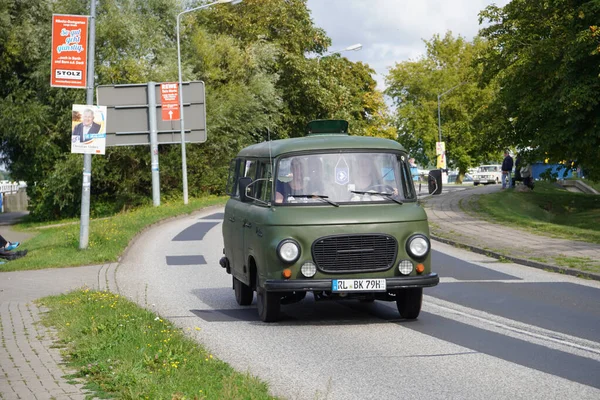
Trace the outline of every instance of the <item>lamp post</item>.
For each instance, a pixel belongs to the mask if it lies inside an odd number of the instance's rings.
[[[320,62],[320,59],[328,56],[341,53],[347,51],[357,51],[361,49],[362,45],[359,43],[347,47],[341,50],[326,53],[317,57],[317,61]]]
[[[188,193],[187,170],[186,152],[185,143],[184,112],[183,104],[182,75],[181,59],[180,40],[180,20],[182,15],[194,11],[210,7],[216,4],[226,3],[237,4],[241,3],[243,0],[218,0],[208,4],[185,10],[178,14],[176,21],[177,47],[178,69],[179,89],[180,111],[181,144],[182,158],[183,193],[184,204],[188,204]]]
[[[440,103],[441,97],[449,93],[460,86],[467,83],[468,82],[462,82],[458,84],[442,93],[437,95],[438,109],[438,124],[439,140],[440,144],[442,141],[441,124],[441,120]]]

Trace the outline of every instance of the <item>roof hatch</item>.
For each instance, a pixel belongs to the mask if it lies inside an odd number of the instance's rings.
[[[326,134],[341,134],[348,135],[348,122],[344,120],[315,120],[310,122],[306,126],[306,133],[309,137],[311,135]]]

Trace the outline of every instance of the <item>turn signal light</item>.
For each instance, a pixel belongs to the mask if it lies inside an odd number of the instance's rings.
[[[416,272],[419,274],[423,273],[425,269],[425,268],[424,264],[420,263],[418,264],[417,264],[416,268]]]
[[[292,274],[292,273],[291,269],[284,269],[282,272],[282,276],[286,279],[287,279],[291,278]]]

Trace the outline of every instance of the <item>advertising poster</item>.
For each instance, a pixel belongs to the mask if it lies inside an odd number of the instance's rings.
[[[73,105],[72,110],[71,152],[85,154],[105,154],[106,136],[106,126],[107,106],[79,105]]]
[[[78,88],[86,88],[86,82],[88,39],[88,16],[72,15],[60,15],[54,14],[52,20],[51,86],[55,87]]]
[[[445,146],[445,142],[436,142],[436,148],[437,164],[437,168],[440,169],[446,169],[446,165]]]
[[[180,118],[178,88],[178,83],[162,83],[160,87],[161,98],[162,120],[165,121],[179,120]]]

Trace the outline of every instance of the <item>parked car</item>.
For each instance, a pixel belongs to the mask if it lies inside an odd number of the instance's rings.
[[[356,299],[366,302],[377,300],[395,302],[400,316],[406,319],[416,319],[421,309],[423,288],[438,285],[439,277],[432,269],[430,238],[427,215],[417,199],[406,150],[398,142],[387,139],[348,135],[348,122],[340,120],[319,120],[307,124],[307,136],[255,144],[241,150],[231,164],[227,184],[227,193],[231,196],[225,207],[223,229],[224,249],[220,264],[231,275],[236,302],[243,306],[251,305],[255,291],[259,318],[265,322],[277,321],[281,305],[302,301],[308,292],[312,292],[316,301]]]
[[[458,176],[458,174],[449,174],[448,177],[448,183],[451,184],[455,184]],[[472,176],[471,175],[467,173],[463,178],[463,183],[473,183],[474,180]]]
[[[473,177],[473,184],[476,186],[480,184],[495,184],[500,183],[502,178],[501,165],[482,165],[478,167],[476,172]]]

